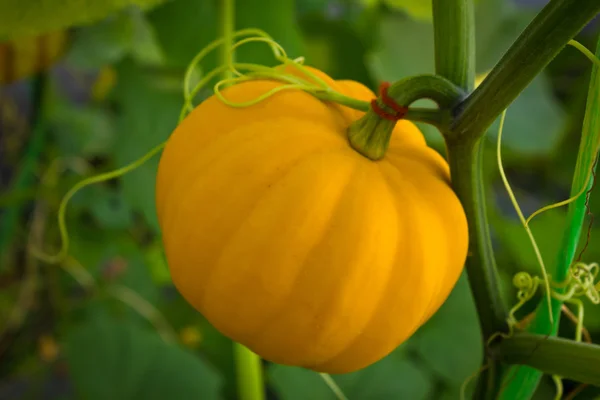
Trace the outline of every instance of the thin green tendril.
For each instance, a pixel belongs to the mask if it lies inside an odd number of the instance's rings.
[[[66,214],[66,208],[70,199],[80,190],[85,187],[92,184],[106,181],[123,175],[139,167],[162,150],[167,142],[163,142],[146,154],[137,160],[123,167],[116,170],[87,178],[81,181],[71,188],[63,198],[60,203],[58,215],[58,223],[60,234],[61,247],[59,251],[55,254],[46,253],[36,248],[31,248],[30,250],[34,256],[43,261],[52,264],[58,263],[64,260],[68,254],[69,242],[69,236],[65,220]]]
[[[348,400],[347,398],[341,389],[337,384],[331,377],[329,374],[323,373],[318,374],[320,375],[323,380],[332,391],[338,400]]]
[[[589,50],[589,49],[579,42],[575,40],[571,40],[567,43],[573,47],[574,47],[582,53],[593,63],[600,67],[600,59],[597,58],[593,52]]]
[[[194,70],[199,69],[201,73],[200,63],[209,53],[225,43],[225,38],[220,38],[210,43],[199,52],[192,60],[188,66],[184,77],[183,88],[183,92],[185,103],[184,108],[191,112],[193,108],[191,98],[189,97],[190,93],[197,93],[199,89],[192,91],[190,87]],[[244,29],[233,33],[233,38],[250,35],[256,35],[262,37],[271,38],[268,34],[261,30],[252,28],[250,29]],[[230,68],[230,66],[227,65],[219,67],[225,69]]]
[[[550,322],[553,322],[553,318],[551,304],[551,296],[550,283],[542,256],[534,236],[529,227],[525,219],[507,178],[504,171],[501,155],[501,141],[504,123],[507,111],[508,110],[504,110],[501,118],[497,142],[497,160],[500,174],[506,189],[514,208],[517,213],[519,218],[529,237],[542,273],[548,299],[548,309]]]
[[[192,88],[191,83],[193,72],[198,69],[203,59],[212,51],[224,43],[224,39],[219,39],[212,42],[198,53],[193,59],[187,69],[184,80],[184,104],[181,111],[179,121],[181,122],[190,111],[194,109],[193,100],[201,89],[220,74],[228,71],[233,77],[221,80],[213,86],[215,96],[226,105],[237,108],[249,107],[267,99],[277,93],[286,90],[301,90],[307,92],[320,99],[335,102],[358,110],[365,111],[369,108],[369,103],[347,96],[335,91],[322,79],[303,65],[304,58],[290,59],[282,46],[275,41],[266,33],[257,29],[247,29],[233,33],[233,38],[238,38],[242,36],[251,36],[238,41],[231,46],[230,51],[233,52],[241,46],[246,44],[259,42],[269,45],[275,60],[282,65],[275,67],[268,67],[257,64],[233,62],[234,57],[228,57],[227,63],[208,73]],[[227,87],[244,82],[261,79],[272,80],[285,83],[249,101],[237,103],[227,99],[221,91]],[[280,67],[292,66],[301,72],[305,78],[289,73]]]
[[[557,375],[552,375],[552,378],[555,384],[556,388],[556,393],[554,399],[555,400],[561,400],[563,395],[563,386],[561,377]]]

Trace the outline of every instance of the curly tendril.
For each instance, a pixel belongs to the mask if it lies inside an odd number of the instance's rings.
[[[257,29],[244,29],[233,34],[234,39],[245,36],[249,36],[234,43],[228,51],[234,52],[241,46],[251,43],[263,43],[268,45],[275,60],[282,65],[275,67],[268,67],[263,65],[248,63],[235,63],[229,57],[229,63],[220,66],[206,75],[192,88],[191,83],[193,72],[200,69],[201,61],[213,50],[224,43],[224,38],[213,41],[195,56],[186,71],[184,82],[184,105],[180,115],[180,123],[186,115],[194,109],[193,100],[200,91],[204,87],[218,75],[228,71],[233,77],[218,81],[213,88],[215,96],[222,102],[231,107],[238,108],[249,107],[267,99],[281,91],[290,90],[301,90],[307,92],[320,99],[331,101],[366,112],[370,103],[346,96],[332,89],[326,82],[303,65],[304,59],[301,57],[294,59],[289,58],[283,47],[274,40],[266,33]],[[236,103],[226,98],[222,92],[224,88],[247,81],[264,79],[277,81],[284,84],[272,89],[256,98],[249,101]],[[283,67],[292,67],[300,71],[307,78],[304,79],[288,72]]]
[[[504,110],[501,117],[498,133],[497,146],[497,161],[500,175],[506,190],[517,214],[521,222],[529,237],[543,276],[543,279],[548,299],[548,312],[550,321],[553,322],[553,315],[552,313],[550,282],[545,266],[544,261],[534,236],[527,223],[510,185],[504,171],[501,154],[501,143],[504,123],[507,111],[508,110]]]

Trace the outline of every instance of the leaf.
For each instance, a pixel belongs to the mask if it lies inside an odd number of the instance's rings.
[[[269,366],[268,371],[268,375],[269,381],[276,391],[282,400],[302,400],[306,399],[319,400],[334,400],[335,396],[331,390],[317,373],[313,371],[301,368],[291,367],[274,364]]]
[[[76,106],[58,97],[49,108],[48,119],[52,133],[59,145],[63,156],[95,156],[108,154],[114,139],[114,118],[108,111],[98,106],[89,105],[81,106]]]
[[[503,142],[503,147],[521,156],[530,157],[550,154],[559,145],[566,115],[553,96],[549,82],[543,74],[534,79],[531,83],[508,108],[504,125]],[[495,141],[497,137],[500,117],[489,128],[488,138]]]
[[[432,377],[409,358],[408,358],[401,349],[394,352],[380,361],[362,370],[348,374],[332,376],[342,391],[350,400],[357,399],[383,400],[392,399],[409,399],[413,400],[428,399],[433,387]],[[300,368],[277,365],[271,365],[268,371],[270,381],[283,400],[301,400],[305,399],[318,400],[332,400],[336,398],[334,394],[317,373]]]
[[[91,400],[120,399],[157,399],[175,398],[184,400],[201,398],[207,400],[220,399],[221,379],[210,367],[201,360],[177,346],[167,344],[151,331],[147,331],[130,322],[113,319],[104,314],[95,314],[94,318],[75,328],[67,335],[65,343],[66,357],[72,379],[79,396]]]
[[[173,67],[187,67],[194,56],[212,41],[218,37],[216,1],[179,0],[167,2],[147,14],[148,20],[154,28],[158,42],[163,50],[167,65]],[[203,66],[211,69],[215,67],[216,54],[211,54]]]
[[[81,1],[61,0],[3,0],[0,4],[0,39],[5,39],[38,34],[96,22],[128,6],[137,6],[147,10],[165,0],[85,0]]]
[[[131,210],[124,198],[121,190],[112,190],[104,186],[96,186],[89,187],[90,205],[90,211],[100,227],[107,229],[126,229],[133,223]]]
[[[536,257],[530,240],[524,228],[518,220],[514,218],[515,212],[512,208],[510,211],[512,218],[500,217],[495,225],[501,242],[504,246],[506,251],[512,255],[512,258],[518,262],[517,271],[525,271],[535,275],[541,276],[540,267]],[[551,210],[535,217],[529,225],[543,258],[548,274],[552,275],[556,265],[555,252],[560,244],[560,235],[565,225],[565,215],[564,210]],[[524,196],[516,192],[518,203],[525,203]],[[507,204],[507,208],[512,206]]]
[[[365,58],[367,50],[366,46],[353,27],[343,20],[333,20],[320,16],[312,15],[304,18],[299,22],[304,38],[306,53],[306,63],[323,71],[336,79],[349,79],[358,81],[370,87],[374,86],[369,72],[365,64]]]
[[[158,285],[172,284],[172,281],[163,247],[162,242],[157,239],[149,248],[145,255],[145,259],[154,282]]]
[[[482,350],[483,344],[473,300],[469,290],[466,275],[463,274],[447,300],[438,311],[415,335],[413,345],[423,361],[444,380],[449,387],[459,387],[465,379],[478,369],[483,358]]]
[[[138,159],[167,138],[176,127],[182,102],[182,97],[180,93],[163,90],[157,87],[157,81],[160,77],[145,73],[128,61],[119,66],[118,70],[121,83],[116,89],[115,95],[122,112],[117,123],[118,135],[115,144],[114,152],[116,164],[120,167],[128,164]],[[155,231],[159,231],[155,205],[155,180],[159,157],[158,155],[137,169],[130,172],[121,178],[124,196],[132,208],[142,213],[146,221]]]
[[[129,15],[125,13],[119,13],[96,24],[81,29],[75,32],[73,39],[67,58],[67,62],[79,68],[86,69],[92,69],[97,68],[120,61],[128,52],[131,46],[134,35],[134,29],[133,22]]]
[[[295,0],[246,0],[236,2],[235,21],[236,30],[247,28],[257,28],[263,30],[284,48],[290,58],[295,58],[304,55],[304,48],[296,20],[295,9]],[[265,43],[240,46],[236,51],[236,59],[242,61],[270,65],[276,65],[272,52]],[[258,8],[265,12],[257,12]]]
[[[164,63],[165,57],[164,52],[158,41],[157,35],[153,27],[146,18],[140,11],[133,13],[132,18],[134,26],[134,35],[131,48],[132,57],[141,64],[152,65],[159,65]]]
[[[476,66],[477,72],[482,73],[492,68],[500,59],[522,32],[533,18],[536,13],[530,12],[526,12],[514,5],[513,3],[502,0],[486,0],[479,3],[476,8]]]
[[[414,21],[396,14],[389,14],[382,17],[379,27],[379,48],[375,49],[368,57],[367,65],[371,68],[372,72],[379,80],[393,82],[406,77],[414,75],[431,73],[435,72],[433,53],[433,28],[430,23]],[[408,38],[419,38],[417,40]]]
[[[137,10],[129,10],[125,12],[121,12],[96,24],[76,30],[67,58],[67,62],[75,67],[83,69],[97,69],[107,65],[116,63],[131,54],[135,60],[143,64],[154,65],[160,64],[163,59],[162,50],[158,44],[153,28],[147,21],[142,13]]]

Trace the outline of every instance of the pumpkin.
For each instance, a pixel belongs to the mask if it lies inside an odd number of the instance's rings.
[[[168,265],[176,288],[216,329],[269,361],[331,373],[345,373],[361,369],[383,358],[413,334],[442,305],[460,276],[467,253],[468,237],[466,219],[461,204],[451,188],[448,165],[440,155],[428,147],[420,131],[410,121],[398,121],[384,159],[372,162],[350,147],[346,133],[348,126],[365,113],[322,101],[301,90],[284,90],[257,104],[242,109],[228,106],[213,96],[198,105],[171,134],[161,157],[157,176],[156,205]],[[222,95],[235,102],[247,102],[282,84],[273,80],[251,80],[226,88]],[[317,69],[310,69],[338,92],[367,101],[375,97],[372,91],[355,81],[335,81]]]

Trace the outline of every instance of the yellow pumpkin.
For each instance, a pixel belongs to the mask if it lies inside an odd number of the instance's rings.
[[[157,177],[156,204],[167,260],[175,286],[219,331],[270,361],[332,373],[345,373],[361,369],[383,358],[409,337],[441,306],[458,280],[467,252],[468,239],[466,219],[461,204],[450,187],[449,168],[444,159],[429,147],[415,125],[405,120],[397,123],[385,158],[374,163],[350,147],[345,130],[364,113],[322,101],[300,90],[283,91],[246,109],[229,107],[213,96],[196,107],[173,132],[162,154]],[[281,84],[271,80],[245,82],[225,89],[223,95],[234,102],[249,101]],[[318,70],[311,69],[338,92],[368,101],[375,95],[363,85],[352,81],[335,81]]]

